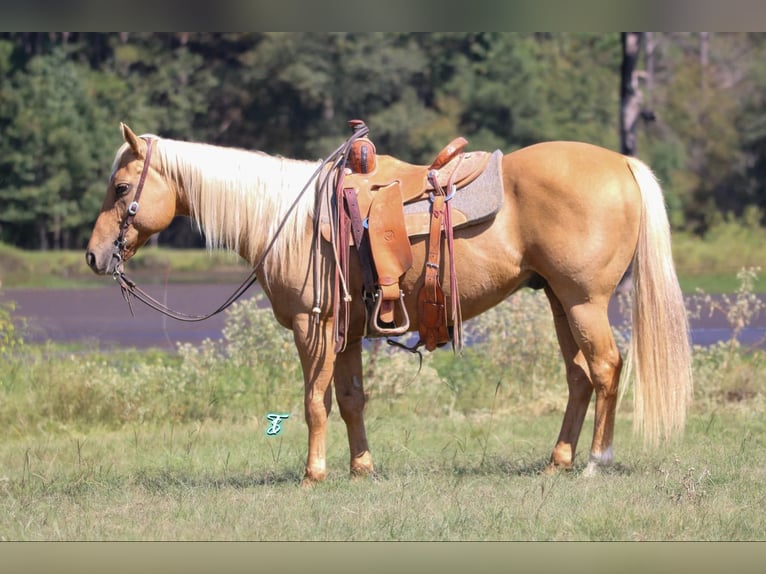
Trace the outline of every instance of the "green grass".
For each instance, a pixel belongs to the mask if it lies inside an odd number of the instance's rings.
[[[265,438],[261,421],[129,426],[117,431],[60,432],[4,441],[0,458],[6,473],[0,486],[0,536],[7,540],[724,540],[762,540],[766,519],[762,511],[766,462],[763,418],[730,412],[692,417],[686,437],[667,450],[646,453],[634,444],[624,415],[617,429],[618,466],[598,477],[583,477],[579,470],[551,475],[540,474],[561,416],[498,416],[490,426],[482,417],[410,417],[391,413],[381,416],[372,402],[367,416],[379,470],[378,479],[351,481],[346,477],[345,439],[339,417],[333,417],[329,436],[331,475],[327,481],[309,490],[298,487],[305,446],[304,426],[294,420],[278,438]]]
[[[349,481],[347,438],[336,408],[331,415],[328,437],[329,480],[310,489],[299,488],[306,451],[301,375],[288,332],[278,328],[268,310],[258,310],[255,299],[238,303],[229,311],[222,338],[196,347],[181,345],[177,352],[72,350],[52,345],[22,345],[11,332],[0,360],[0,530],[1,540],[762,540],[766,528],[766,352],[745,352],[733,342],[695,351],[695,399],[684,436],[656,450],[645,450],[633,433],[629,399],[618,407],[614,467],[594,477],[583,476],[592,425],[592,410],[586,422],[574,471],[542,474],[558,431],[566,399],[564,376],[545,300],[539,293],[524,292],[466,326],[488,338],[457,359],[445,350],[425,355],[419,374],[417,357],[379,345],[366,351],[367,429],[377,470],[376,479]],[[266,412],[291,412],[278,437],[266,437]]]

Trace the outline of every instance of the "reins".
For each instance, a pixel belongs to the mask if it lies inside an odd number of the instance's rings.
[[[224,311],[242,296],[257,280],[257,272],[261,268],[293,211],[314,180],[329,164],[334,168],[329,170],[322,181],[316,185],[325,185],[331,174],[339,170],[341,174],[346,161],[351,143],[364,134],[356,132],[320,163],[288,209],[270,241],[253,267],[252,271],[227,299],[213,311],[204,315],[193,315],[175,311],[151,296],[126,275],[123,268],[124,252],[126,245],[125,236],[134,220],[139,208],[139,201],[148,172],[152,153],[153,138],[144,138],[147,143],[146,157],[134,198],[129,206],[118,236],[114,243],[113,258],[118,259],[112,276],[120,286],[122,295],[133,314],[132,297],[168,317],[185,322],[199,322],[210,318]],[[313,308],[316,315],[319,311],[318,298]]]

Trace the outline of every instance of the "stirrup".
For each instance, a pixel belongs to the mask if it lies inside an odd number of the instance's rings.
[[[374,330],[379,333],[385,335],[400,335],[406,333],[409,329],[410,325],[410,321],[404,302],[404,293],[400,289],[399,306],[404,318],[404,322],[401,326],[387,327],[380,325],[379,320],[379,315],[383,300],[382,293],[382,289],[378,289],[375,298],[375,305],[372,314],[372,325]]]

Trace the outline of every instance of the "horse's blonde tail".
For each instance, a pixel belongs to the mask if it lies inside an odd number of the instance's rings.
[[[655,176],[645,164],[633,158],[626,158],[641,191],[642,199],[642,213],[637,247],[633,264],[633,285],[632,336],[624,371],[625,377],[633,376],[634,392],[634,432],[642,431],[646,444],[657,444],[660,438],[667,439],[674,433],[683,431],[687,410],[692,398],[691,350],[686,309],[673,262],[670,238],[670,229],[662,191]]]

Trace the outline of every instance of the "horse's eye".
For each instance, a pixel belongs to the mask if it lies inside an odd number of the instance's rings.
[[[130,184],[126,183],[120,183],[115,185],[115,191],[117,196],[119,197],[124,196],[128,192],[130,188]]]

